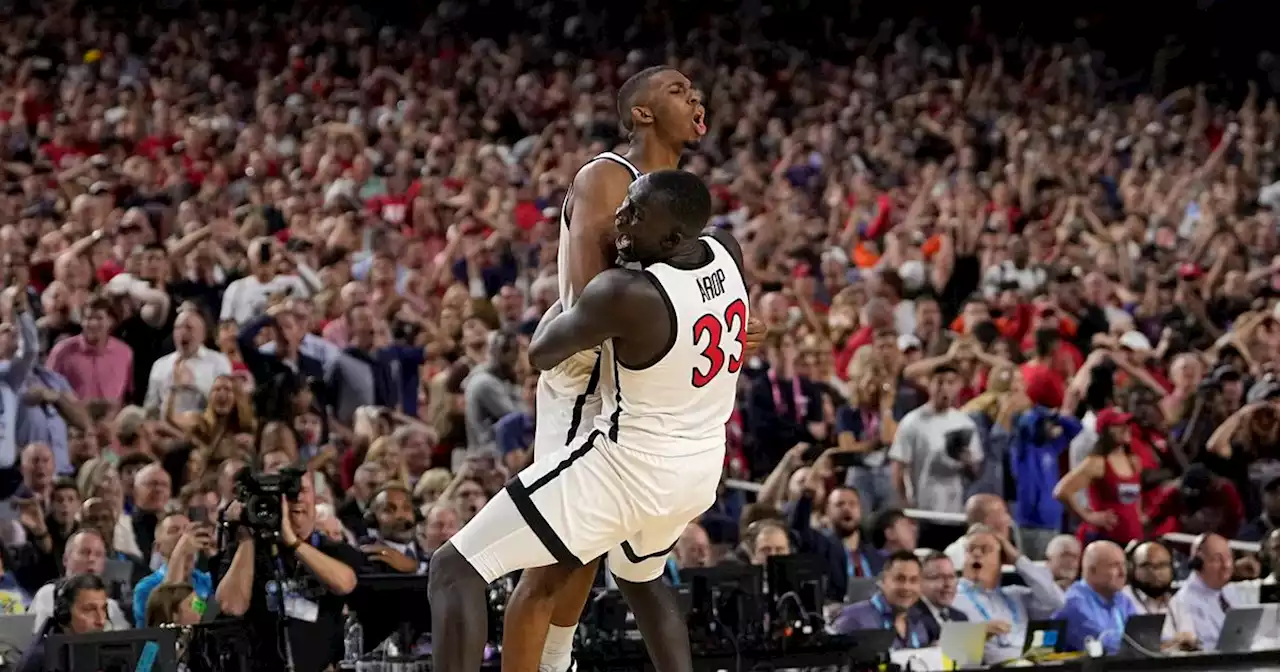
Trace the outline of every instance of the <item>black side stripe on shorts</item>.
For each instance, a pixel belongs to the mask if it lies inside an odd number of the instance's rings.
[[[584,392],[576,398],[572,414],[571,423],[566,436],[565,443],[566,448],[572,443],[579,431],[586,402],[589,396],[595,394],[599,383],[601,372],[600,366],[601,355],[597,354],[596,360],[589,378],[587,387]]]
[[[593,430],[584,443],[572,452],[553,469],[539,478],[527,487],[527,494],[531,495],[565,471],[568,467],[581,458],[594,447],[596,440],[603,434],[598,430]]]
[[[620,416],[622,399],[621,395],[619,369],[616,353],[613,358],[613,370],[615,390],[615,409],[611,415],[610,422],[609,439],[615,443],[618,441],[619,427],[619,420]]]
[[[545,518],[538,510],[530,498],[530,491],[516,478],[506,485],[506,489],[522,518],[539,540],[558,562],[570,567],[581,566],[582,562],[572,554]]]
[[[649,554],[641,556],[635,550],[628,541],[624,541],[621,546],[625,556],[630,563],[639,564],[646,560],[663,556],[671,552],[674,548],[677,542],[673,542],[670,546],[665,549]]]

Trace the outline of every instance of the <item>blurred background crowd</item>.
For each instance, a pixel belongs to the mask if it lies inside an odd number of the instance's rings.
[[[808,552],[829,559],[831,601],[846,601],[851,579],[876,576],[895,551],[950,547],[968,523],[985,523],[1068,586],[1079,576],[1080,544],[1103,538],[1123,545],[1176,532],[1271,544],[1227,553],[1228,579],[1258,579],[1280,569],[1280,219],[1280,65],[1228,3],[1171,3],[1138,32],[1094,2],[1026,18],[1000,3],[984,8],[873,3],[714,2],[601,8],[528,0],[445,2],[411,10],[312,0],[275,4],[170,0],[146,5],[0,1],[0,437],[4,610],[52,610],[51,581],[65,574],[112,574],[111,627],[152,622],[146,598],[176,560],[205,568],[212,520],[229,504],[240,469],[306,468],[316,531],[359,548],[358,560],[412,572],[532,457],[534,375],[523,353],[539,317],[556,299],[555,256],[561,200],[579,165],[620,143],[615,86],[640,68],[666,61],[699,85],[711,130],[684,165],[712,186],[718,225],[742,241],[754,307],[772,333],[743,378],[720,499],[675,548],[674,569]],[[197,569],[186,595],[206,598],[215,586]],[[182,619],[181,597],[155,619]],[[966,549],[953,547],[952,578]]]

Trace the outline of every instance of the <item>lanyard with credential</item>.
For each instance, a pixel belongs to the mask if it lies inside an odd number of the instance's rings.
[[[979,595],[969,583],[966,582],[961,584],[961,590],[970,600],[975,606],[985,621],[989,622],[993,620],[992,616],[986,607],[979,599]],[[1016,602],[1002,591],[997,589],[996,593],[1001,596],[1010,612],[1011,616],[1011,629],[1017,622],[1019,617],[1019,613]],[[1002,635],[997,639],[1002,646],[1009,646],[1009,640],[1007,635]]]
[[[847,561],[846,563],[847,575],[849,578],[862,577],[869,577],[873,576],[869,562],[865,554],[860,551],[856,552],[846,548]],[[857,565],[855,568],[855,561]]]
[[[883,629],[893,631],[898,639],[904,639],[898,636],[893,620],[892,616],[885,616],[886,612],[891,614],[893,610],[890,610],[878,594],[871,599],[873,605],[883,617],[882,625]],[[921,648],[921,646],[917,632],[911,626],[910,620],[904,617],[909,635],[910,648],[915,649]]]

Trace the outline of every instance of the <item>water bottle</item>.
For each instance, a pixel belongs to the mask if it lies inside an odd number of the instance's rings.
[[[363,628],[357,619],[355,614],[350,614],[347,619],[345,627],[344,650],[344,662],[353,664],[358,662],[361,658],[363,654]]]

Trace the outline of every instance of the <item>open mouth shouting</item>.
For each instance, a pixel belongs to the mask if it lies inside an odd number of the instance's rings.
[[[693,117],[694,126],[698,136],[701,137],[707,133],[707,127],[705,121],[705,110],[700,105]]]

